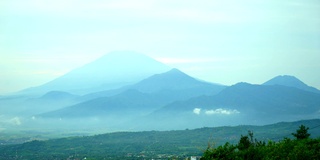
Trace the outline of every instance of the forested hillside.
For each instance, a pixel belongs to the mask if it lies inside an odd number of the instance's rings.
[[[277,142],[270,140],[267,142],[254,139],[253,132],[249,131],[247,136],[241,136],[239,142],[235,145],[231,144],[227,142],[223,146],[215,147],[208,146],[208,147],[201,159],[202,160],[227,159],[247,160],[259,160],[288,159],[296,159],[313,160],[320,159],[320,137],[315,139],[310,138],[310,134],[308,132],[309,128],[301,125],[297,131],[291,134],[295,137],[294,139],[286,138],[282,140]]]
[[[185,158],[191,156],[201,156],[209,144],[216,146],[222,145],[227,142],[236,145],[241,137],[241,135],[246,135],[248,131],[252,131],[257,139],[267,143],[271,140],[274,143],[286,137],[293,138],[292,134],[298,129],[300,125],[304,125],[310,128],[309,132],[313,138],[320,137],[320,128],[319,130],[320,119],[315,120],[309,120],[294,122],[280,123],[263,126],[246,126],[226,127],[204,128],[189,130],[190,129],[171,131],[155,131],[133,132],[121,132],[105,134],[93,136],[73,137],[43,141],[36,140],[22,144],[14,145],[4,145],[0,147],[0,159],[50,159],[81,159],[85,158],[90,159],[124,159],[159,158],[167,159],[174,157]]]

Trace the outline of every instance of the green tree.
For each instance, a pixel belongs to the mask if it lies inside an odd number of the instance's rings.
[[[226,141],[225,145],[214,148],[210,145],[208,145],[208,147],[206,151],[204,153],[201,159],[202,160],[224,160],[235,159],[235,157],[237,157],[235,150],[236,150],[236,146],[233,145],[227,142]]]
[[[297,131],[295,132],[297,133],[292,133],[293,136],[296,137],[297,140],[300,140],[309,138],[310,134],[309,135],[308,130],[309,128],[303,125],[301,125]]]
[[[248,136],[242,136],[242,134],[238,144],[238,148],[241,152],[241,150],[246,150],[247,149],[252,145],[250,141]]]
[[[299,160],[297,159],[311,160],[320,159],[320,138],[315,139],[309,138],[308,127],[301,125],[294,135],[297,139],[292,140],[288,138],[284,138],[284,139],[278,142],[270,141],[266,143],[262,141],[258,141],[253,138],[253,132],[249,131],[248,135],[244,136],[241,135],[241,137],[237,145],[231,145],[227,142],[224,146],[220,146],[216,148],[209,146],[202,156],[202,160],[217,160],[215,159],[230,160],[238,159],[241,160],[269,160],[286,159]]]

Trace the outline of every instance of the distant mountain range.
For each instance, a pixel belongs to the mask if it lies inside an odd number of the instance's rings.
[[[63,91],[72,93],[77,94],[89,94],[87,93],[111,89],[118,88],[122,86],[135,83],[143,79],[158,73],[162,73],[167,71],[171,69],[170,67],[159,62],[147,56],[135,52],[127,51],[120,51],[116,52],[112,52],[94,61],[79,68],[73,70],[66,74],[40,86],[36,87],[28,88],[20,93],[27,94],[35,94],[37,95],[52,91],[52,90]]]
[[[72,118],[87,117],[96,117],[108,119],[111,117],[116,117],[119,121],[123,116],[126,120],[129,117],[134,117],[144,115],[152,112],[169,103],[180,100],[186,100],[190,98],[205,95],[212,95],[216,94],[225,88],[225,86],[213,84],[197,80],[176,69],[173,69],[169,71],[161,74],[156,74],[133,85],[128,86],[115,90],[90,94],[91,100],[58,110],[40,115],[40,117]],[[88,96],[84,96],[84,98],[88,98]],[[97,97],[99,98],[92,98]]]
[[[238,84],[228,87],[216,95],[195,97],[185,101],[174,102],[165,106],[143,119],[148,122],[150,126],[155,126],[159,125],[159,128],[173,126],[172,128],[193,128],[196,126],[210,126],[233,125],[245,124],[260,125],[273,123],[281,121],[290,121],[303,119],[316,118],[320,116],[320,94],[306,91],[295,88],[277,85],[272,86],[254,85],[246,83],[238,83]]]
[[[62,127],[66,125],[74,127],[80,127],[87,126],[100,128],[106,126],[124,130],[128,128],[138,130],[154,129],[159,130],[194,128],[206,126],[214,126],[248,124],[261,125],[284,121],[291,121],[303,119],[317,118],[320,114],[320,91],[313,87],[307,85],[295,77],[291,76],[278,76],[260,85],[255,85],[247,83],[240,83],[230,86],[220,85],[199,80],[188,75],[177,69],[173,69],[149,57],[133,52],[114,52],[43,85],[22,91],[16,96],[7,97],[3,96],[0,100],[0,106],[1,112],[0,119],[9,124],[13,121],[21,127],[39,126],[38,128],[51,126]]]
[[[154,75],[139,82],[133,85],[123,87],[117,90],[112,90],[113,94],[109,91],[95,93],[96,98],[55,111],[38,115],[43,118],[57,118],[61,119],[88,118],[93,117],[98,118],[106,122],[115,124],[124,128],[130,127],[138,130],[151,129],[172,129],[195,128],[201,126],[213,126],[230,125],[249,124],[260,125],[273,123],[281,121],[296,120],[312,118],[318,118],[320,109],[320,94],[300,89],[292,85],[290,87],[274,83],[271,85],[254,85],[247,83],[239,83],[229,87],[203,82],[195,79],[176,69],[160,74]],[[104,97],[103,93],[107,94]]]
[[[195,96],[204,95],[208,95],[217,94],[227,86],[219,85],[202,81],[197,80],[184,73],[177,69],[173,69],[167,72],[159,74],[156,74],[145,79],[135,84],[122,87],[118,89],[109,90],[98,92],[93,93],[85,95],[81,98],[86,99],[91,99],[100,97],[109,96],[115,95],[127,90],[136,90],[145,93],[153,93],[164,94],[168,97],[178,97],[169,99],[176,100],[190,98]]]

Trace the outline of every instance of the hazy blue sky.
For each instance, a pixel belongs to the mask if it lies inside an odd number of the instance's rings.
[[[0,5],[0,94],[42,84],[71,70],[114,50],[131,50],[145,54],[179,69],[193,76],[209,81],[230,85],[240,81],[245,81],[251,83],[261,83],[275,76],[285,74],[293,75],[310,85],[320,88],[320,0],[312,0],[192,0],[77,0],[1,0]]]

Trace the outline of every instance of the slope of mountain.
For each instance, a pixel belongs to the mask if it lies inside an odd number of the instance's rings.
[[[173,69],[163,74],[157,74],[150,77],[141,81],[138,83],[130,87],[131,88],[139,90],[139,91],[148,93],[149,92],[155,92],[163,90],[184,90],[196,88],[201,89],[206,89],[208,94],[215,94],[219,92],[223,89],[225,88],[225,86],[209,83],[197,80],[194,78],[184,73],[177,69]]]
[[[68,107],[66,107],[56,111],[54,111],[40,115],[41,117],[52,118],[56,117],[57,118],[79,118],[96,117],[109,119],[114,118],[118,120],[122,118],[117,116],[129,117],[143,114],[148,113],[167,103],[162,98],[147,94],[134,90],[128,90],[124,92],[115,96],[98,98],[84,102]]]
[[[167,96],[177,97],[176,101],[177,100],[181,100],[197,96],[204,95],[213,95],[218,93],[226,87],[226,86],[214,84],[197,80],[194,78],[184,73],[177,69],[171,69],[170,71],[160,74],[156,74],[141,81],[133,85],[126,86],[118,89],[99,92],[89,94],[82,97],[82,99],[89,99],[101,97],[106,96],[110,96],[118,94],[126,90],[132,89],[137,90],[144,93],[150,93],[167,94]]]
[[[63,107],[68,106],[75,104],[79,102],[78,98],[79,96],[71,94],[66,92],[58,91],[51,91],[39,97],[34,97],[16,98],[9,101],[7,101],[7,103],[2,103],[6,101],[0,100],[0,107],[1,109],[2,105],[6,104],[8,106],[3,106],[7,108],[7,111],[3,110],[2,114],[7,115],[22,116],[26,117],[25,116],[29,117],[33,115],[51,111],[63,108]],[[7,107],[9,106],[14,106],[12,107]]]
[[[143,79],[155,74],[164,72],[169,70],[171,68],[151,58],[141,54],[133,52],[127,51],[123,51],[121,52],[112,52],[100,58],[95,61],[85,65],[82,67],[75,69],[68,73],[41,86],[30,88],[21,92],[24,93],[35,93],[42,94],[54,90],[64,91],[72,93],[80,94],[84,94],[96,91],[104,90],[114,88],[118,88],[125,85],[135,83]]]
[[[219,103],[224,103],[225,105],[234,106],[242,106],[243,109],[255,109],[261,113],[272,114],[276,116],[278,114],[291,114],[295,115],[310,114],[317,112],[320,108],[320,95],[306,91],[295,88],[277,85],[272,86],[254,85],[249,84],[245,83],[239,83],[231,87],[227,88],[218,95],[217,94],[216,101]],[[236,108],[241,109],[240,107]]]
[[[5,96],[0,99],[0,104],[1,116],[4,116],[8,115],[13,116],[17,113],[22,111],[21,106],[25,105],[25,101],[29,99],[29,97],[23,96]]]
[[[170,84],[175,84],[174,80],[170,81],[169,75],[173,74],[176,79],[187,76],[177,70],[172,70],[164,74],[155,75],[138,83],[131,88],[117,95],[95,99],[41,115],[43,117],[69,118],[90,117],[101,117],[110,121],[118,120],[125,123],[122,129],[129,126],[138,130],[153,129],[161,129],[165,130],[172,129],[195,128],[201,126],[215,126],[228,125],[251,124],[260,125],[284,121],[289,121],[302,119],[315,118],[319,116],[320,106],[320,94],[315,93],[291,87],[279,85],[254,85],[246,83],[240,83],[226,88],[217,94],[194,94],[191,96],[186,90],[193,84],[202,84],[189,79],[178,83],[186,86],[180,88],[177,84],[170,86]],[[160,80],[165,82],[162,87],[152,85],[155,80]],[[142,116],[153,111],[154,112],[146,116]],[[168,84],[169,90],[164,84]],[[209,85],[205,82],[204,86]],[[139,89],[146,92],[138,91]],[[194,91],[193,89],[188,91]]]
[[[320,93],[320,90],[317,89],[313,87],[307,85],[297,78],[293,76],[285,75],[281,76],[278,76],[271,79],[264,83],[262,84],[265,85],[281,85],[291,87],[293,87],[304,90],[316,93]]]
[[[216,126],[225,125],[254,124],[261,125],[281,121],[296,120],[308,118],[315,118],[319,116],[320,106],[320,94],[318,94],[290,87],[278,85],[268,86],[270,85],[253,85],[245,83],[239,83],[225,89],[218,94],[213,96],[202,96],[190,99],[186,101],[174,102],[166,106],[146,117],[143,120],[149,122],[148,126],[167,127],[174,128],[178,127],[183,128],[193,128],[197,126],[208,126],[212,125]]]
[[[46,100],[55,100],[57,101],[67,99],[72,99],[78,97],[77,95],[71,94],[67,92],[57,91],[51,91],[47,93],[40,97],[39,99]]]
[[[139,115],[149,113],[171,102],[179,100],[183,100],[202,95],[212,95],[226,87],[199,81],[174,68],[168,72],[152,76],[134,85],[124,87],[118,90],[107,91],[89,95],[92,99],[82,103],[56,111],[49,113],[43,114],[42,117],[57,117],[61,118],[90,117],[114,117],[117,115],[125,115],[126,117],[138,114]],[[101,97],[99,98],[92,98],[94,97]]]

